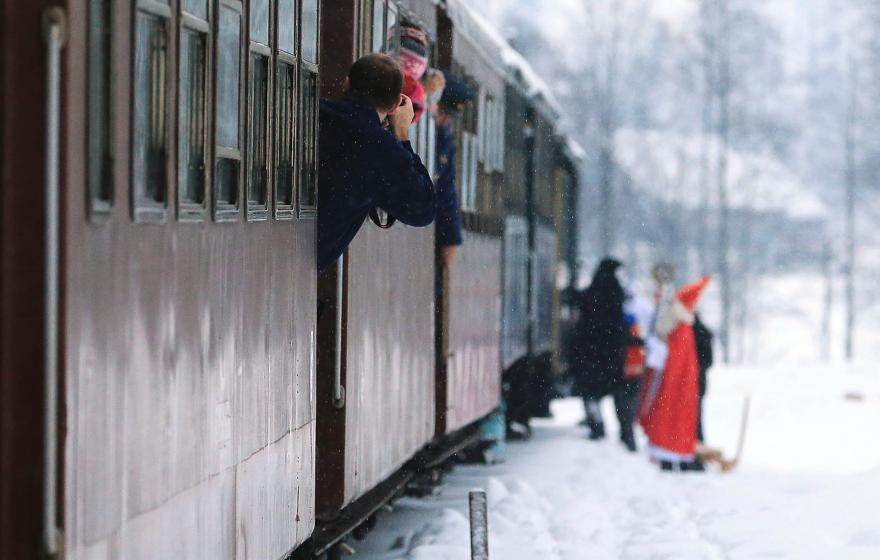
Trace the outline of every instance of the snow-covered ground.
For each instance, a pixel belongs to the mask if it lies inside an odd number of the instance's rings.
[[[660,472],[643,454],[629,455],[615,441],[616,428],[610,402],[603,403],[612,439],[598,443],[588,441],[578,424],[583,412],[578,400],[554,402],[554,419],[536,422],[535,436],[531,442],[510,444],[507,462],[493,466],[459,466],[448,477],[440,497],[401,500],[380,519],[380,527],[356,546],[358,559],[464,560],[469,558],[468,522],[466,517],[467,491],[478,486],[489,492],[491,557],[500,560],[565,559],[712,559],[717,558],[880,559],[880,372],[873,368],[816,367],[810,368],[719,369],[711,375],[706,424],[708,441],[731,452],[735,446],[744,395],[752,396],[751,420],[742,464],[733,473],[677,474]]]

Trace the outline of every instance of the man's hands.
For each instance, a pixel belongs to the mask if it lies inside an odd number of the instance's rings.
[[[453,245],[447,246],[441,246],[439,249],[441,258],[443,262],[447,268],[451,267],[453,261],[457,251],[457,246]]]
[[[409,128],[413,121],[414,115],[414,111],[411,99],[407,95],[401,94],[401,99],[398,107],[392,112],[387,115],[390,129],[392,133],[398,140],[403,141],[409,140],[408,135]]]

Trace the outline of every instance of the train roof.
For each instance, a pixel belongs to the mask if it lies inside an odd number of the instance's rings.
[[[508,83],[515,87],[534,103],[535,107],[555,126],[564,114],[561,106],[548,85],[534,70],[521,54],[516,51],[488,21],[468,7],[462,0],[434,0],[445,5],[447,12],[455,25],[457,31],[468,37],[490,62],[497,66]]]

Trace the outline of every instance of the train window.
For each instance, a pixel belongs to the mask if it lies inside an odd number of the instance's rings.
[[[250,40],[264,45],[269,45],[269,0],[250,0]]]
[[[110,93],[111,73],[110,59],[112,10],[110,0],[92,0],[89,5],[88,82],[89,93],[87,146],[88,154],[89,212],[93,219],[110,211],[112,204],[112,164],[110,132],[111,128],[111,97]]]
[[[208,21],[208,0],[183,0],[182,7],[185,12],[204,21]]]
[[[495,143],[494,163],[496,170],[503,172],[504,170],[504,165],[503,160],[505,139],[504,134],[505,113],[503,101],[500,101],[495,108],[496,114]]]
[[[240,94],[242,17],[240,4],[221,2],[218,20],[216,68],[216,155],[214,189],[214,210],[215,220],[222,221],[235,220],[238,214],[239,192],[241,165],[240,135],[241,109]]]
[[[269,0],[252,0],[250,8],[250,63],[248,111],[248,157],[247,196],[248,218],[254,220],[265,220],[268,216],[268,202],[270,141],[271,95],[270,83],[271,51],[269,37],[270,21]]]
[[[250,120],[248,150],[248,163],[250,171],[248,179],[248,213],[250,218],[257,219],[265,219],[267,211],[269,128],[269,58],[255,53],[251,58]]]
[[[295,0],[278,0],[277,4],[278,16],[277,20],[278,38],[278,49],[289,54],[296,54],[296,36],[297,18]]]
[[[151,221],[164,219],[167,185],[167,79],[168,23],[170,10],[162,10],[153,3],[147,4],[159,13],[138,8],[135,18],[135,49],[133,95],[132,163],[133,207],[135,220]]]
[[[317,210],[317,156],[318,112],[318,77],[317,72],[303,67],[301,74],[301,93],[300,104],[301,124],[300,137],[301,141],[300,150],[300,180],[298,202],[299,217],[304,218],[315,217]]]
[[[399,52],[400,35],[397,26],[399,17],[397,5],[393,3],[388,3],[386,11],[386,18],[385,27],[386,33],[383,51],[396,56]]]
[[[486,94],[486,90],[481,89],[479,97],[477,99],[477,155],[480,161],[485,165],[486,161],[486,154],[488,146],[489,138],[485,131],[489,126],[489,122],[486,107],[491,100]]]
[[[381,52],[385,45],[385,36],[387,28],[385,17],[385,4],[384,0],[374,0],[372,14],[372,43],[371,52]]]
[[[207,128],[206,111],[207,93],[206,89],[207,67],[207,34],[186,28],[182,30],[179,50],[180,62],[178,86],[179,90],[178,129],[178,214],[180,219],[199,219],[204,211],[206,176],[206,136]]]
[[[436,123],[432,114],[428,114],[428,149],[427,151],[428,157],[426,161],[426,166],[432,177],[436,175]]]
[[[319,23],[318,14],[318,0],[302,0],[302,40],[301,55],[303,60],[314,64],[318,64],[318,27]]]
[[[460,203],[462,210],[470,211],[470,190],[471,190],[469,169],[470,165],[469,159],[471,154],[470,146],[471,142],[471,134],[465,131],[462,135],[461,166],[460,185],[461,195],[461,199]]]
[[[298,124],[295,119],[296,111],[296,79],[295,66],[291,63],[280,60],[277,67],[276,92],[276,105],[277,127],[276,131],[275,214],[276,218],[288,218],[293,216],[294,190],[296,179],[296,140],[295,128]]]

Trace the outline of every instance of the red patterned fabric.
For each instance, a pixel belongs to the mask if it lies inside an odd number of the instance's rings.
[[[406,73],[404,82],[403,93],[411,99],[413,104],[414,114],[413,123],[416,123],[422,115],[425,109],[425,92],[422,84],[413,78],[410,74]]]

